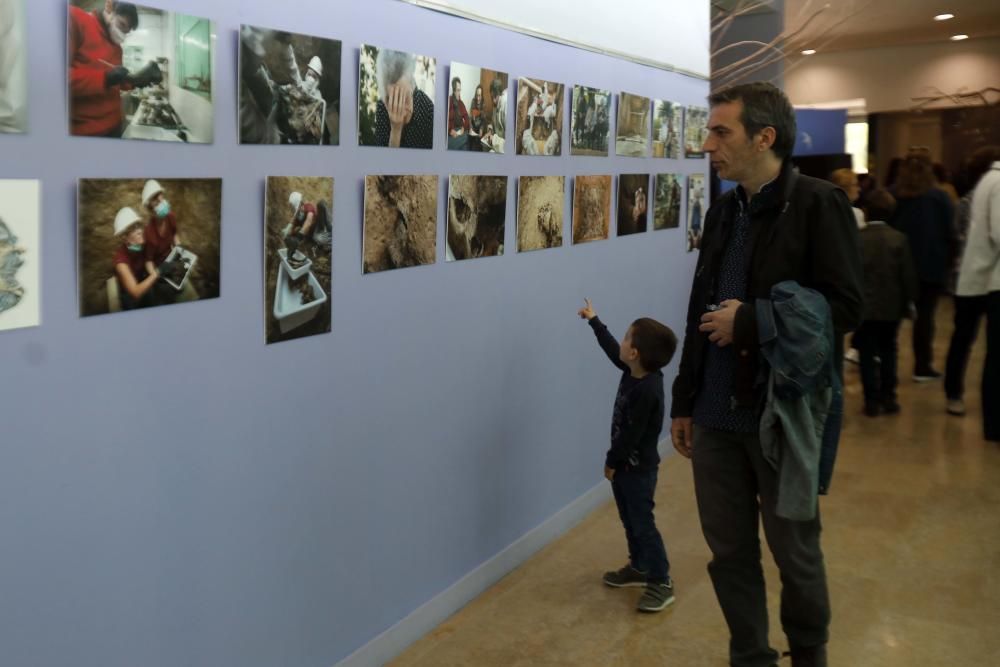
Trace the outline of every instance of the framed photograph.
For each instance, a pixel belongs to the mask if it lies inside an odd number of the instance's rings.
[[[701,107],[687,107],[684,130],[685,144],[685,158],[701,158],[705,156],[703,145],[707,137],[707,126],[709,110]]]
[[[607,90],[585,87],[577,85],[573,88],[572,99],[571,126],[571,155],[596,156],[608,157],[612,93]]]
[[[654,198],[654,230],[668,229],[679,227],[680,208],[682,195],[683,175],[667,173],[655,174]]]
[[[272,343],[331,332],[332,244],[334,179],[327,177],[268,177],[266,185],[264,242],[265,252],[265,315],[266,343]]]
[[[40,182],[36,180],[0,180],[0,331],[40,325],[41,249],[40,222]]]
[[[508,180],[506,176],[481,176],[453,175],[449,178],[446,261],[451,261],[503,255],[505,226]]]
[[[0,4],[0,133],[23,133],[27,131],[28,104],[27,69],[27,39],[24,0],[3,0]]]
[[[590,176],[576,176],[574,180],[573,207],[573,243],[575,244],[607,239],[609,235],[612,185],[612,177],[608,175],[592,175]]]
[[[425,56],[362,44],[360,52],[358,110],[359,145],[399,148],[432,149],[433,144],[436,59]]]
[[[240,30],[239,134],[241,144],[284,144],[339,145],[341,41],[291,33],[272,29],[243,25]]]
[[[450,70],[447,122],[448,149],[453,150],[501,154],[505,153],[507,115],[508,87],[508,74],[453,61]]]
[[[537,79],[522,77],[518,78],[516,134],[517,138],[517,155],[533,155],[556,156],[561,155],[563,124],[564,85]]]
[[[647,213],[649,206],[649,174],[621,174],[618,179],[618,210],[617,233],[619,237],[647,231]]]
[[[436,236],[438,181],[437,175],[368,175],[365,180],[363,247],[363,270],[364,274],[436,263]]]
[[[220,286],[220,237],[222,198],[222,179],[80,179],[78,195],[78,253],[80,315],[87,316],[218,298]]]
[[[689,174],[688,179],[687,237],[687,252],[699,249],[703,231],[704,217],[707,210],[707,193],[705,187],[705,174]]]
[[[207,19],[133,4],[108,0],[70,0],[68,35],[69,126],[71,135],[191,143],[212,143],[214,134],[214,62],[216,37],[214,23]]]
[[[650,115],[650,98],[622,92],[619,97],[618,118],[616,133],[616,154],[620,156],[633,157],[649,157]]]
[[[677,103],[661,100],[655,100],[653,106],[653,137],[652,141],[653,157],[673,159],[680,159],[681,155],[682,120],[683,116],[683,107]]]
[[[521,176],[518,185],[517,242],[519,252],[558,247],[563,245],[563,227],[565,192],[565,176]]]

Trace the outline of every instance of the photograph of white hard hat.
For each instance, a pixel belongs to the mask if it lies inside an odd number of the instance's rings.
[[[158,194],[162,193],[163,189],[156,180],[151,179],[146,181],[142,193],[142,202],[143,206],[148,206],[150,200]]]
[[[293,213],[297,213],[302,202],[303,197],[300,192],[292,192],[289,198],[289,203],[293,209]]]
[[[313,56],[309,62],[308,69],[313,71],[319,78],[322,78],[323,72],[323,67],[321,59],[317,56]]]
[[[142,223],[142,218],[130,207],[123,207],[117,212],[114,223],[114,233],[116,236],[127,230],[131,226],[136,223]]]

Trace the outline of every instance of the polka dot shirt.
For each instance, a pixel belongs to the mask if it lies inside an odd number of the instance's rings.
[[[404,126],[401,134],[400,147],[405,148],[431,149],[433,144],[434,109],[432,100],[418,88],[414,94],[414,107],[413,114],[408,124]],[[379,100],[376,115],[376,124],[375,128],[376,146],[388,146],[391,131],[391,127],[388,111],[383,101]]]

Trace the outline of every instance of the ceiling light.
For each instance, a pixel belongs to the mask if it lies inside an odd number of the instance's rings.
[[[802,50],[802,55],[806,55],[806,56],[815,54],[817,50],[813,49]]]
[[[957,34],[959,35],[954,35],[950,37],[951,42],[952,41],[960,41],[968,39],[970,37],[966,34]]]
[[[945,14],[941,14],[934,16],[934,21],[945,21],[954,18],[954,14],[946,13]]]

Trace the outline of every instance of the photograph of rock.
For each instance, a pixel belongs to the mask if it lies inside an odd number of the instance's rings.
[[[703,230],[704,216],[707,210],[707,205],[704,174],[690,174],[688,178],[687,238],[687,252],[699,249]]]
[[[363,270],[365,274],[434,263],[436,259],[436,234],[438,179],[437,175],[368,175],[365,180],[363,249]]]
[[[222,179],[80,179],[78,194],[78,271],[80,315],[87,316],[217,298],[220,290],[220,238],[222,195]]]
[[[449,178],[446,247],[446,260],[451,261],[503,255],[504,243],[508,178],[504,176],[481,176],[453,175]]]
[[[28,39],[25,20],[25,0],[1,0],[0,5],[0,133],[23,133],[27,131],[28,104],[27,61],[27,43]]]
[[[623,236],[647,231],[647,217],[649,194],[649,174],[623,174],[618,177],[618,202],[617,235]]]
[[[608,156],[612,93],[607,90],[578,86],[573,87],[571,119],[571,155],[598,156]]]
[[[69,0],[68,50],[69,124],[71,135],[191,143],[212,143],[214,135],[214,63],[216,36],[214,23],[208,19],[111,0]]]
[[[359,146],[429,149],[433,147],[436,59],[430,57],[363,44],[360,50],[358,108]]]
[[[334,179],[327,177],[268,177],[266,185],[264,242],[265,252],[265,334],[267,344],[331,332],[332,247]]]
[[[573,203],[573,216],[572,227],[574,244],[603,240],[609,237],[611,211],[612,175],[589,175],[587,176],[576,176],[574,180]]]
[[[622,92],[619,97],[616,136],[616,154],[620,156],[633,157],[649,157],[650,115],[650,98]]]
[[[679,227],[682,192],[683,175],[667,173],[655,174],[655,181],[654,192],[655,196],[654,211],[654,230],[668,229]]]
[[[341,41],[252,26],[244,25],[240,29],[239,133],[241,144],[286,144],[339,145]]]
[[[708,109],[699,107],[687,107],[684,126],[685,148],[685,158],[701,158],[705,156],[703,145],[707,135]]]
[[[565,195],[565,176],[521,176],[519,180],[518,187],[517,238],[518,252],[522,252],[563,246],[563,226]]]
[[[683,107],[677,103],[661,100],[655,100],[653,106],[653,130],[652,137],[653,157],[673,159],[681,159],[681,147]]]
[[[561,155],[563,124],[564,85],[531,78],[518,78],[516,119],[517,155],[541,155],[548,156]]]
[[[450,65],[450,74],[447,121],[448,149],[501,154],[505,152],[507,116],[508,78],[507,73],[454,62]]]
[[[40,215],[40,180],[0,180],[0,331],[38,326],[40,322],[41,254]]]

